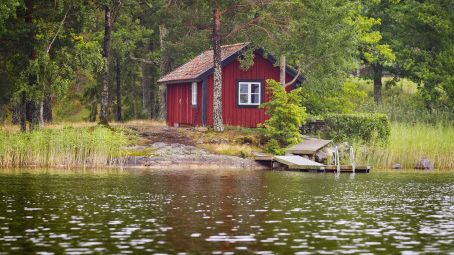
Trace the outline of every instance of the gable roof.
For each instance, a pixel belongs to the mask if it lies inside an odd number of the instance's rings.
[[[203,52],[194,58],[159,79],[157,83],[167,83],[165,84],[188,82],[197,81],[212,73],[214,68],[213,61],[213,50],[211,49]],[[248,47],[250,43],[246,42],[247,43],[240,43],[221,46],[221,65],[224,66],[234,60],[241,55],[244,49]],[[287,66],[286,72],[294,77],[295,77],[297,73],[293,68]],[[274,57],[270,55],[264,58],[274,64],[277,62]],[[298,79],[301,83],[304,79],[302,75],[299,75]],[[264,51],[261,49],[257,52],[263,56]]]
[[[163,77],[158,80],[159,83],[165,83],[175,81],[181,82],[184,81],[192,81],[197,79],[200,75],[213,68],[213,50],[211,49],[205,51],[194,58],[188,62],[177,68]],[[227,45],[221,46],[221,61],[224,61],[228,58],[238,53],[246,47],[250,43],[239,43],[237,44]]]

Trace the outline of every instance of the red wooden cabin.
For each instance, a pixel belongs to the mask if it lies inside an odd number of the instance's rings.
[[[272,79],[279,81],[279,67],[273,65],[277,61],[271,56],[265,57],[262,50],[255,50],[254,63],[248,70],[241,70],[238,58],[248,46],[248,42],[222,46],[222,94],[223,120],[225,125],[248,127],[255,127],[266,120],[265,110],[258,106],[269,99],[266,90],[266,79]],[[172,126],[183,125],[202,126],[213,125],[213,50],[207,50],[158,80],[159,84],[167,86],[167,125]],[[286,67],[287,82],[291,81],[298,74],[294,69]],[[295,87],[303,81],[303,76],[298,76]]]

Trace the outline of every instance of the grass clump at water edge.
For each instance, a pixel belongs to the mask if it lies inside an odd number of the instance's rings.
[[[15,131],[0,130],[0,167],[4,168],[9,167],[22,167],[31,166],[54,167],[64,166],[67,167],[96,167],[110,165],[118,163],[118,157],[122,156],[122,147],[127,146],[130,142],[129,136],[119,129],[112,129],[99,126],[95,127],[85,127],[81,128],[63,127],[40,130],[27,133],[23,133]]]
[[[389,169],[392,165],[397,163],[401,164],[402,168],[413,169],[418,161],[425,157],[431,161],[436,169],[454,169],[454,127],[445,125],[410,124],[394,123],[393,122],[389,142],[386,146],[374,145],[356,145],[357,150],[356,154],[357,162],[366,163],[377,169]]]

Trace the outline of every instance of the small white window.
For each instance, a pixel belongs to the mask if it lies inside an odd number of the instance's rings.
[[[261,92],[262,87],[260,82],[239,82],[238,85],[238,105],[243,106],[251,105],[253,106],[257,106],[261,104],[261,96],[262,90]]]
[[[197,84],[198,83],[194,82],[192,84],[192,106],[196,106],[197,104]]]

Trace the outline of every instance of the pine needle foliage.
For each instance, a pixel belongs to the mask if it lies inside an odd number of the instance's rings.
[[[301,88],[295,89],[287,93],[285,89],[276,80],[269,79],[267,82],[267,91],[271,99],[267,102],[262,104],[261,107],[265,108],[267,114],[270,118],[263,124],[265,136],[268,141],[266,145],[266,150],[271,153],[280,155],[284,153],[284,148],[297,143],[301,141],[302,139],[300,132],[300,128],[307,116],[306,109],[302,106],[301,97]]]

